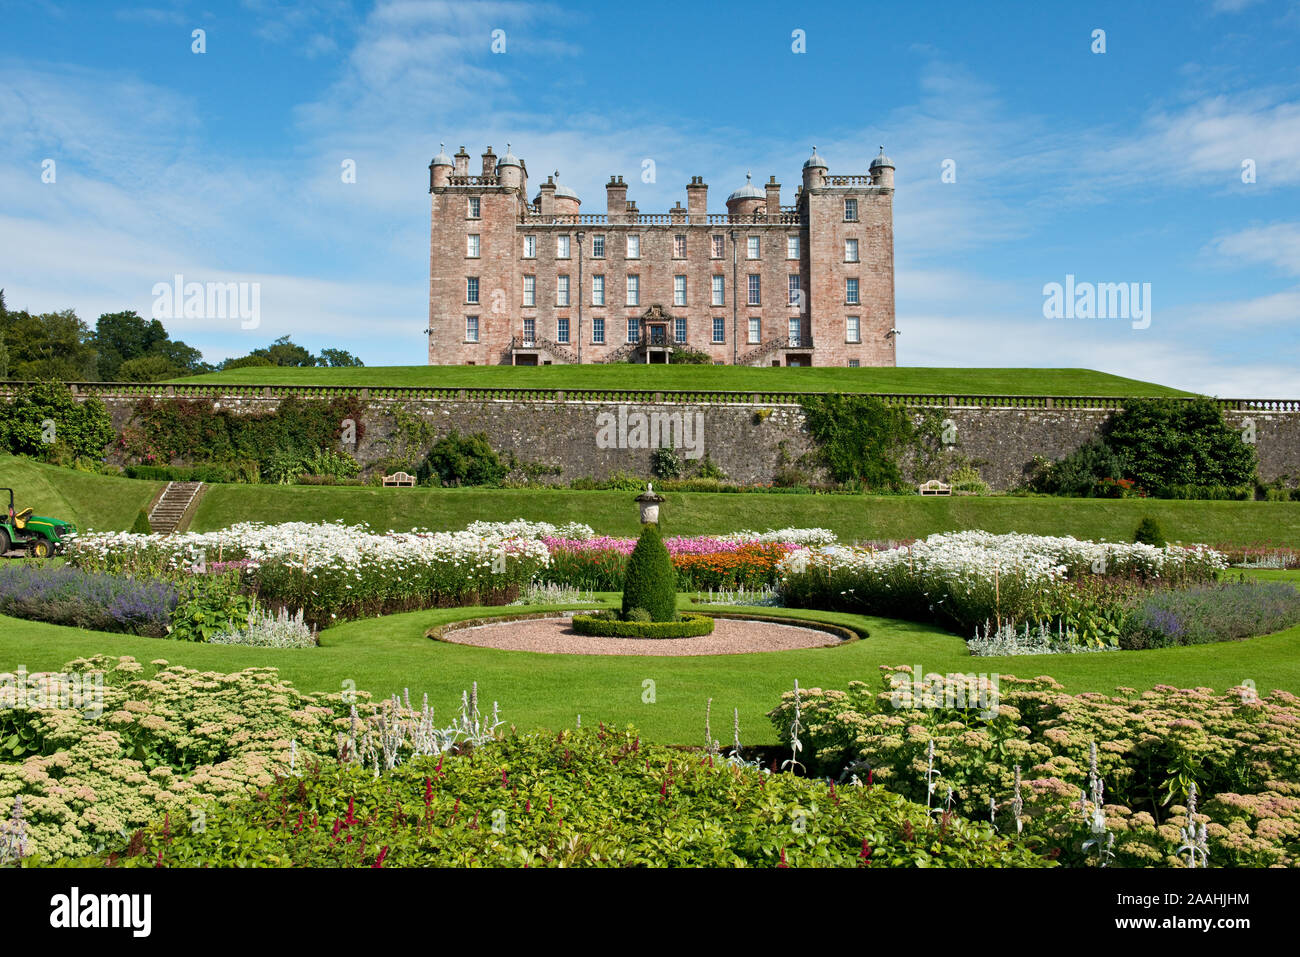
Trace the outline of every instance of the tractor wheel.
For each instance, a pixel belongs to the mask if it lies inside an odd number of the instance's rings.
[[[3,528],[0,528],[0,558],[9,551],[12,546],[7,530]]]
[[[32,557],[44,559],[52,556],[54,551],[53,546],[50,542],[44,539],[38,539],[33,541],[30,547],[30,553]]]

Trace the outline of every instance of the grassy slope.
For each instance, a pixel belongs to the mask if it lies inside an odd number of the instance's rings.
[[[617,364],[526,368],[503,366],[409,366],[317,369],[266,367],[230,370],[176,381],[245,384],[312,384],[378,386],[519,387],[618,389],[824,391],[951,394],[1149,395],[1181,395],[1186,393],[1159,385],[1085,369],[914,368],[760,368],[721,366],[647,366]]]
[[[1205,502],[988,497],[944,498],[685,493],[668,493],[663,517],[669,533],[686,535],[793,526],[820,526],[834,529],[844,540],[916,538],[935,532],[969,528],[1128,540],[1144,514],[1156,517],[1170,538],[1189,542],[1300,545],[1300,503]],[[240,521],[325,521],[366,522],[378,529],[423,527],[456,530],[476,519],[582,521],[605,533],[631,535],[640,529],[630,492],[579,492],[566,490],[386,489],[342,487],[214,485],[199,505],[192,529],[209,530]],[[91,475],[0,454],[0,486],[14,486],[20,505],[30,505],[39,513],[70,519],[83,528],[126,529],[159,489],[160,483]]]
[[[831,528],[844,540],[917,538],[935,532],[974,528],[1129,541],[1142,516],[1155,516],[1168,538],[1190,542],[1253,544],[1265,542],[1300,546],[1300,503],[1163,501],[998,497],[845,496],[765,494],[682,493],[667,492],[663,515],[667,532],[686,535],[793,526]],[[214,485],[200,504],[193,526],[196,531],[217,528],[238,520],[326,520],[365,521],[378,528],[460,529],[471,521],[522,518],[555,522],[581,521],[604,533],[632,535],[640,529],[631,492],[581,492],[566,490],[457,490]]]
[[[162,658],[202,670],[231,671],[254,666],[274,666],[304,690],[339,690],[346,679],[379,696],[408,689],[416,701],[426,692],[440,715],[450,715],[464,689],[477,680],[483,700],[500,702],[505,719],[523,729],[570,727],[579,713],[585,722],[635,723],[653,742],[694,744],[702,737],[705,701],[712,697],[715,735],[725,739],[731,708],[739,708],[744,743],[773,743],[776,735],[764,715],[797,678],[801,687],[845,687],[850,680],[876,681],[880,664],[920,665],[923,671],[1054,676],[1072,692],[1106,692],[1120,686],[1148,689],[1158,683],[1224,689],[1251,678],[1262,694],[1276,687],[1300,694],[1300,628],[1239,643],[1142,652],[1019,658],[971,658],[960,638],[927,625],[822,612],[786,612],[868,627],[871,637],[843,647],[748,655],[669,658],[552,655],[483,649],[431,641],[423,636],[430,626],[458,617],[502,613],[504,609],[417,612],[336,626],[322,634],[322,647],[314,650],[249,649],[189,644],[90,632],[0,617],[0,670],[50,670],[80,656],[98,653],[128,654],[144,661]],[[655,704],[642,702],[646,680],[654,681]]]
[[[23,458],[0,453],[0,486],[14,488],[17,507],[31,506],[37,514],[71,521],[83,530],[90,528],[106,530],[129,528],[140,510],[151,501],[164,483],[116,478],[45,465]],[[7,495],[3,503],[7,508]]]

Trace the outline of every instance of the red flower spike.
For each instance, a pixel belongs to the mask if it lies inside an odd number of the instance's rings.
[[[866,839],[864,838],[862,843],[862,847],[859,856],[864,866],[869,863],[872,851]]]
[[[389,848],[386,844],[382,849],[375,862],[372,866],[372,869],[382,869],[384,861],[386,858]]]
[[[780,851],[780,861],[776,866],[779,868],[789,868],[786,858],[786,851],[784,847]]]

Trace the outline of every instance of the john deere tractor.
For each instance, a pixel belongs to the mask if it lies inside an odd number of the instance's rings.
[[[20,550],[29,557],[46,558],[58,553],[76,532],[75,525],[59,519],[33,515],[31,507],[15,511],[14,489],[0,487],[0,493],[7,492],[9,500],[7,513],[0,521],[0,558],[12,550]]]

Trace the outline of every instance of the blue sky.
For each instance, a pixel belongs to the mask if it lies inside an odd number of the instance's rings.
[[[1225,395],[1300,395],[1300,4],[1293,0],[1184,0],[1160,3],[817,4],[304,2],[159,0],[139,6],[23,0],[0,3],[0,270],[9,307],[42,311],[72,307],[86,320],[127,307],[149,315],[154,283],[172,279],[260,282],[261,327],[247,331],[235,320],[171,320],[169,330],[218,361],[287,334],[308,347],[347,347],[373,365],[423,361],[428,289],[428,162],[440,143],[468,147],[473,167],[486,144],[524,157],[533,181],[556,169],[592,212],[604,212],[604,181],[621,173],[643,213],[671,208],[692,175],[704,175],[715,210],[752,168],[756,181],[775,174],[789,203],[812,143],[835,172],[862,172],[882,142],[897,166],[895,208],[899,360],[902,365],[1084,366]],[[1124,319],[1044,319],[1042,286],[1070,275],[1082,282],[1151,283],[1151,325],[1140,330]],[[206,53],[192,53],[192,30],[206,30]],[[342,183],[342,161],[356,161],[356,183]],[[644,159],[655,161],[655,183],[640,181]],[[792,31],[805,31],[806,53],[792,51]],[[493,30],[505,31],[505,52],[491,52]],[[56,182],[42,182],[42,162],[53,159]],[[1096,29],[1105,30],[1105,53],[1092,52]],[[1255,182],[1242,182],[1244,162],[1254,161]],[[950,159],[956,182],[940,178]]]

